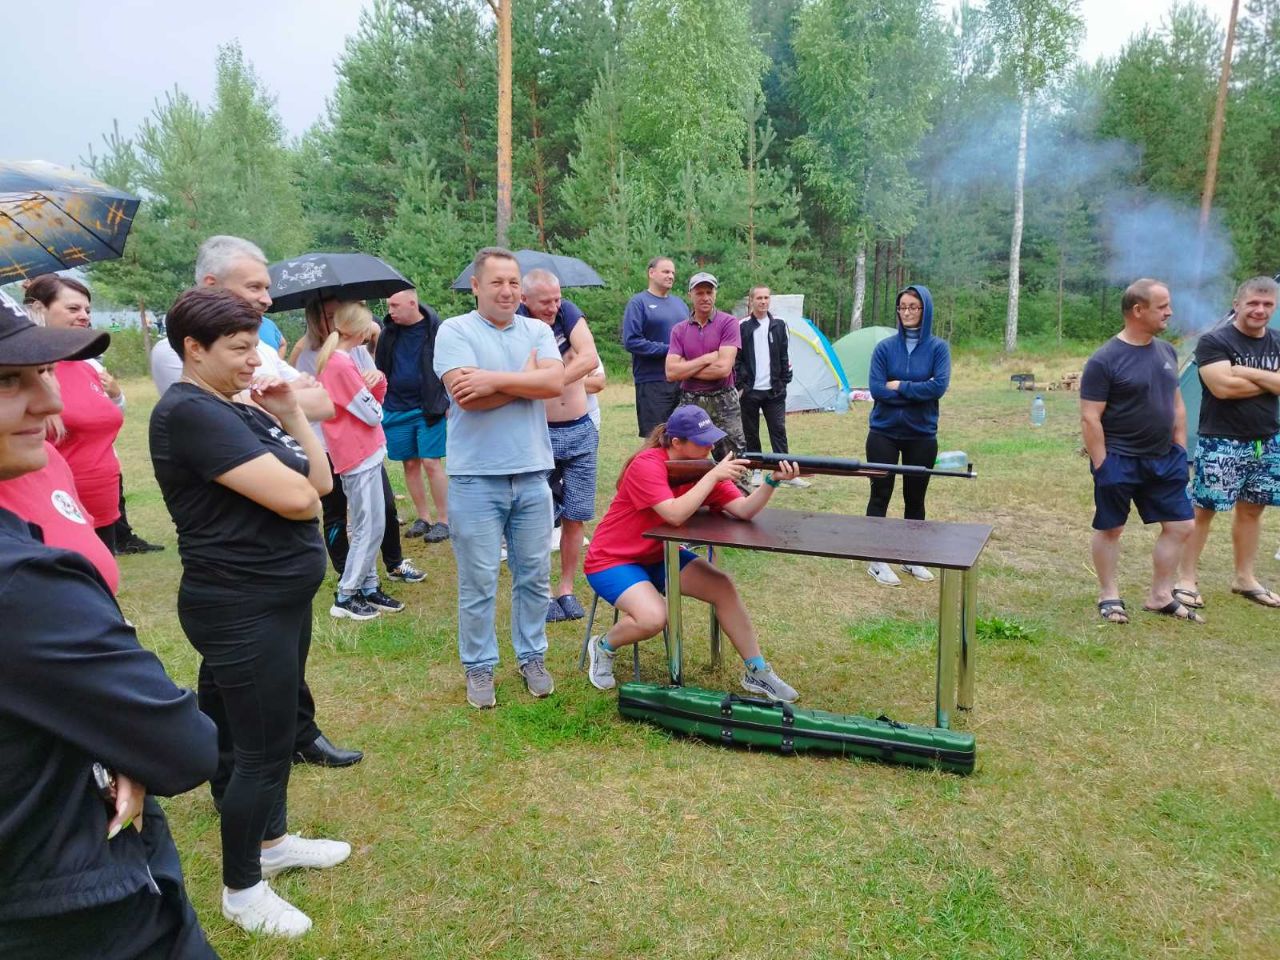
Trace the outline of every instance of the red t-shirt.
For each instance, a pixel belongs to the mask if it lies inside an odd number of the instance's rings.
[[[635,457],[625,471],[618,489],[604,517],[593,532],[584,563],[584,573],[593,573],[623,564],[651,564],[661,561],[663,553],[663,542],[645,538],[643,534],[665,522],[653,508],[655,504],[680,496],[692,488],[694,483],[671,486],[667,476],[666,463],[670,458],[669,450],[658,447],[644,450]],[[703,503],[712,510],[719,511],[727,504],[741,497],[742,493],[730,481],[720,481]]]
[[[67,434],[57,446],[75,478],[75,487],[81,501],[92,516],[94,525],[99,527],[112,524],[119,518],[120,464],[112,446],[123,424],[123,413],[106,394],[96,370],[86,361],[66,361],[57,363],[55,369],[64,408],[61,415]]]
[[[52,444],[45,443],[48,462],[42,469],[0,482],[0,507],[41,528],[45,545],[78,552],[95,566],[114,595],[118,592],[120,573],[114,557],[94,531],[95,519],[80,503],[72,473],[66,462]]]
[[[381,401],[386,396],[387,382],[383,378],[371,392],[350,356],[342,351],[334,351],[319,378],[334,404],[336,416],[320,424],[335,474],[344,474],[366,461],[380,448],[386,445],[385,435],[380,422],[382,414]]]

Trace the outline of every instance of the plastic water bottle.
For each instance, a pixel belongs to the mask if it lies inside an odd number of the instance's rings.
[[[938,469],[964,471],[967,467],[969,462],[966,452],[961,450],[948,450],[938,454],[934,467]]]
[[[844,414],[848,412],[850,408],[850,399],[847,391],[840,389],[837,393],[834,410],[839,414]]]
[[[1042,395],[1037,394],[1031,404],[1030,419],[1032,427],[1040,427],[1044,425],[1046,418],[1046,407]]]

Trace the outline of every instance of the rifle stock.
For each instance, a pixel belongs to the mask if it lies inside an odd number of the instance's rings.
[[[892,474],[910,476],[930,476],[975,479],[977,475],[971,463],[965,471],[948,470],[901,464],[871,463],[850,459],[748,452],[736,455],[736,459],[747,460],[750,469],[775,471],[784,459],[797,464],[802,475],[821,475],[876,478]],[[675,484],[693,483],[706,474],[716,464],[710,459],[696,460],[668,460],[667,465],[668,479]]]

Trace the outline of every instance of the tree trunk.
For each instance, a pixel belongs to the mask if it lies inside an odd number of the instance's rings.
[[[496,13],[498,32],[498,89],[497,176],[496,241],[499,246],[507,246],[509,229],[512,218],[512,51],[511,0],[489,0]]]
[[[145,300],[139,299],[140,327],[144,349],[144,356],[150,358],[151,348],[151,333],[146,313]]]
[[[866,237],[860,237],[858,244],[856,257],[854,283],[854,297],[850,325],[850,331],[861,329],[863,322],[863,311],[865,298],[866,278]]]
[[[1009,264],[1009,289],[1004,341],[1004,348],[1007,353],[1015,352],[1017,346],[1020,281],[1020,252],[1024,221],[1024,193],[1029,115],[1031,99],[1030,92],[1024,92],[1022,98],[1015,185],[1015,195],[1014,218],[1011,236]]]
[[[896,302],[894,281],[896,280],[895,247],[895,242],[891,239],[885,242],[886,257],[883,310],[889,313],[890,325],[896,325]],[[885,320],[882,315],[881,320]]]
[[[899,237],[897,245],[897,259],[898,265],[897,288],[902,289],[906,284],[906,274],[904,252],[905,242],[903,237]]]
[[[1212,209],[1230,78],[1233,45],[1238,15],[1239,0],[1233,0],[1225,41],[1224,51],[1207,156],[1206,169],[1200,213],[1195,280],[1198,286],[1201,281],[1202,268],[1207,229]]]
[[[1059,253],[1058,290],[1057,313],[1057,341],[1060,345],[1062,341],[1063,319],[1064,281],[1065,271],[1065,253],[1060,246]]]

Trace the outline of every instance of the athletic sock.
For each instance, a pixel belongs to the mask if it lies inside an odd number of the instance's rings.
[[[600,647],[607,652],[613,653],[617,651],[608,643],[606,637],[602,636],[599,641]]]
[[[767,666],[766,660],[763,656],[757,655],[757,656],[745,659],[744,664],[748,669],[753,671],[764,670]]]
[[[263,894],[266,886],[265,881],[260,880],[256,885],[239,890],[226,889],[226,899],[229,906],[234,909],[240,909],[254,901]]]

